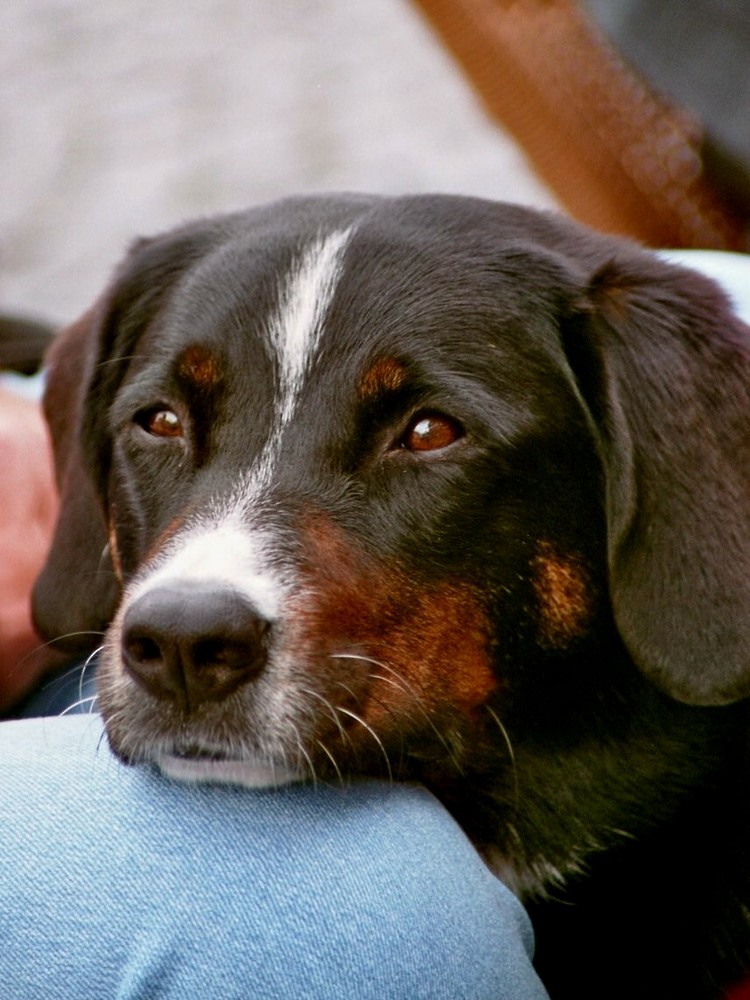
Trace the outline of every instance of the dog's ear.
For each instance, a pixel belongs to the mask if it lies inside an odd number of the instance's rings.
[[[34,621],[40,634],[68,652],[82,652],[97,645],[116,608],[121,589],[109,542],[108,480],[111,442],[108,428],[110,404],[130,364],[140,336],[169,294],[183,271],[200,256],[215,237],[210,226],[200,222],[156,238],[137,241],[117,271],[111,284],[93,308],[59,335],[48,355],[44,406],[51,433],[60,501],[58,522],[47,562],[36,582],[33,597]]]
[[[586,306],[565,324],[564,347],[597,436],[605,475],[611,600],[618,628],[635,662],[658,686],[677,699],[696,704],[722,704],[750,696],[750,330],[733,315],[722,292],[707,278],[644,254],[626,252],[599,269],[586,292]]]
[[[81,439],[82,414],[93,367],[98,355],[98,333],[109,303],[106,294],[96,305],[59,335],[48,354],[44,409],[51,435],[60,505],[56,529],[46,563],[34,586],[33,601],[34,625],[44,638],[55,642],[55,648],[74,653],[88,650],[99,644],[102,633],[114,612],[119,590],[108,548],[108,536],[103,507],[83,458]]]

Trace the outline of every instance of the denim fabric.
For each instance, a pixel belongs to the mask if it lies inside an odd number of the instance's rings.
[[[453,820],[428,792],[418,787],[360,781],[348,787],[293,786],[273,791],[249,791],[231,787],[173,783],[148,767],[124,768],[108,751],[97,715],[78,715],[67,718],[22,720],[0,724],[0,995],[20,1000],[70,998],[269,998],[449,1000],[540,1000],[546,996],[530,965],[533,933],[521,904],[486,868]]]

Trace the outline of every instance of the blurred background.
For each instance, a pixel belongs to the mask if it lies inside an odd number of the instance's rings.
[[[0,133],[2,148],[0,207],[0,309],[67,323],[92,302],[133,235],[153,233],[195,215],[236,208],[298,192],[343,190],[463,192],[551,207],[556,201],[534,176],[514,142],[489,122],[450,57],[409,0],[8,0],[0,6]]]
[[[561,205],[588,223],[637,236],[654,245],[750,248],[750,3],[746,0],[584,0],[424,0],[4,0],[0,9],[0,310],[64,324],[90,305],[133,236],[152,234],[192,216],[239,208],[293,193],[332,190],[460,192],[554,209]],[[654,100],[577,17],[592,12],[640,74],[689,110],[687,118]],[[719,141],[707,151],[730,201],[717,205],[714,188],[700,187],[709,161],[702,132],[691,115]],[[501,125],[489,118],[463,71],[476,85]]]

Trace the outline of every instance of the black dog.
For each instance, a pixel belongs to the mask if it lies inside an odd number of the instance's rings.
[[[522,208],[451,197],[384,199],[348,196],[302,199],[194,224],[135,246],[99,303],[52,349],[47,399],[62,495],[59,529],[34,599],[41,633],[86,646],[92,631],[108,628],[100,672],[100,701],[113,751],[128,762],[154,761],[176,777],[253,783],[372,774],[421,780],[447,804],[496,872],[527,900],[536,925],[539,970],[553,997],[714,998],[750,969],[750,827],[746,696],[750,693],[750,338],[713,283],[630,245]]]

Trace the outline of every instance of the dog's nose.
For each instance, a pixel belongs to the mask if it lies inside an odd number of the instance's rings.
[[[222,700],[263,671],[267,657],[267,642],[270,623],[259,616],[251,604],[235,591],[222,587],[207,588],[180,584],[165,584],[147,591],[133,602],[124,616],[121,641],[121,649],[124,666],[134,679],[157,698],[176,701],[184,710],[191,711],[204,702]]]

